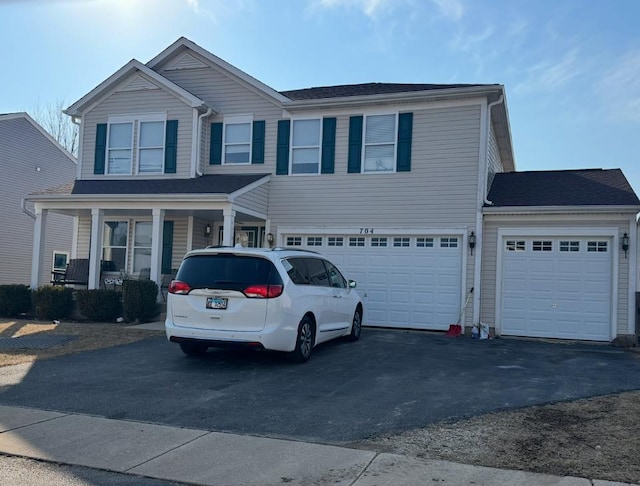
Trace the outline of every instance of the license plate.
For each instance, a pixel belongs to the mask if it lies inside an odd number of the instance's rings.
[[[206,303],[206,308],[211,309],[226,309],[227,307],[228,300],[227,298],[219,297],[208,297]]]

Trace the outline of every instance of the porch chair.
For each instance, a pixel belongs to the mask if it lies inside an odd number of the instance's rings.
[[[55,285],[88,285],[89,269],[89,259],[73,259],[68,262],[65,272],[56,271],[52,272],[52,278],[51,283]]]

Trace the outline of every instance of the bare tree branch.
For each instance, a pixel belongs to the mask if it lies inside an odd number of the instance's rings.
[[[65,107],[65,100],[59,100],[44,106],[38,102],[31,111],[32,117],[56,140],[68,151],[73,155],[77,157],[78,153],[78,126],[72,123],[71,118],[62,112]]]

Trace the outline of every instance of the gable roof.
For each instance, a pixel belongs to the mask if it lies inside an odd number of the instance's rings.
[[[138,71],[152,80],[168,91],[172,93],[193,108],[207,107],[203,100],[195,96],[166,78],[162,76],[138,61],[133,59],[100,84],[90,92],[67,108],[64,113],[70,116],[76,116],[80,115],[98,99],[102,97],[116,86],[121,81],[132,73]]]
[[[491,84],[418,84],[396,83],[364,83],[358,84],[327,86],[285,91],[281,91],[280,93],[290,99],[296,101],[357,96],[404,93],[419,91],[427,91],[460,88],[483,87],[489,86],[494,87],[498,87],[501,85]]]
[[[194,195],[231,194],[261,179],[268,177],[268,174],[255,174],[239,175],[225,174],[223,175],[206,175],[191,179],[142,179],[108,180],[101,179],[91,180],[77,180],[42,191],[36,192],[30,195],[29,199],[38,199],[61,196],[120,196],[124,195],[135,196],[139,195],[147,198],[151,195],[165,196],[174,194],[179,195],[189,194]]]
[[[500,173],[496,174],[487,198],[494,204],[490,207],[523,207],[594,206],[640,206],[640,201],[620,169],[585,169],[583,170],[535,171]]]
[[[180,37],[179,39],[147,63],[147,66],[153,70],[158,69],[177,54],[188,49],[196,53],[210,63],[225,71],[240,80],[262,93],[280,102],[286,102],[287,98],[272,88],[201,47],[195,43],[184,37]]]
[[[27,121],[36,129],[51,143],[67,157],[71,161],[75,164],[77,164],[77,159],[66,149],[46,130],[38,123],[26,112],[16,112],[18,113],[0,114],[0,122],[18,119],[23,119]]]

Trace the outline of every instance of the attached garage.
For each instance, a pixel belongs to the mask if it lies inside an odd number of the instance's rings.
[[[481,285],[480,320],[494,327],[495,335],[584,340],[608,342],[618,337],[636,335],[635,297],[638,274],[638,258],[636,245],[638,228],[636,222],[640,202],[620,170],[590,169],[586,170],[519,172],[496,174],[483,211],[483,237]]]
[[[612,238],[600,236],[531,236],[501,236],[501,289],[499,302],[500,310],[501,334],[505,335],[607,341],[613,338],[613,277]]]
[[[348,278],[356,281],[358,290],[365,302],[365,325],[436,330],[444,330],[457,320],[460,309],[463,261],[462,234],[422,235],[418,234],[410,235],[357,235],[305,234],[283,234],[286,247],[299,247],[321,253],[336,263]]]

